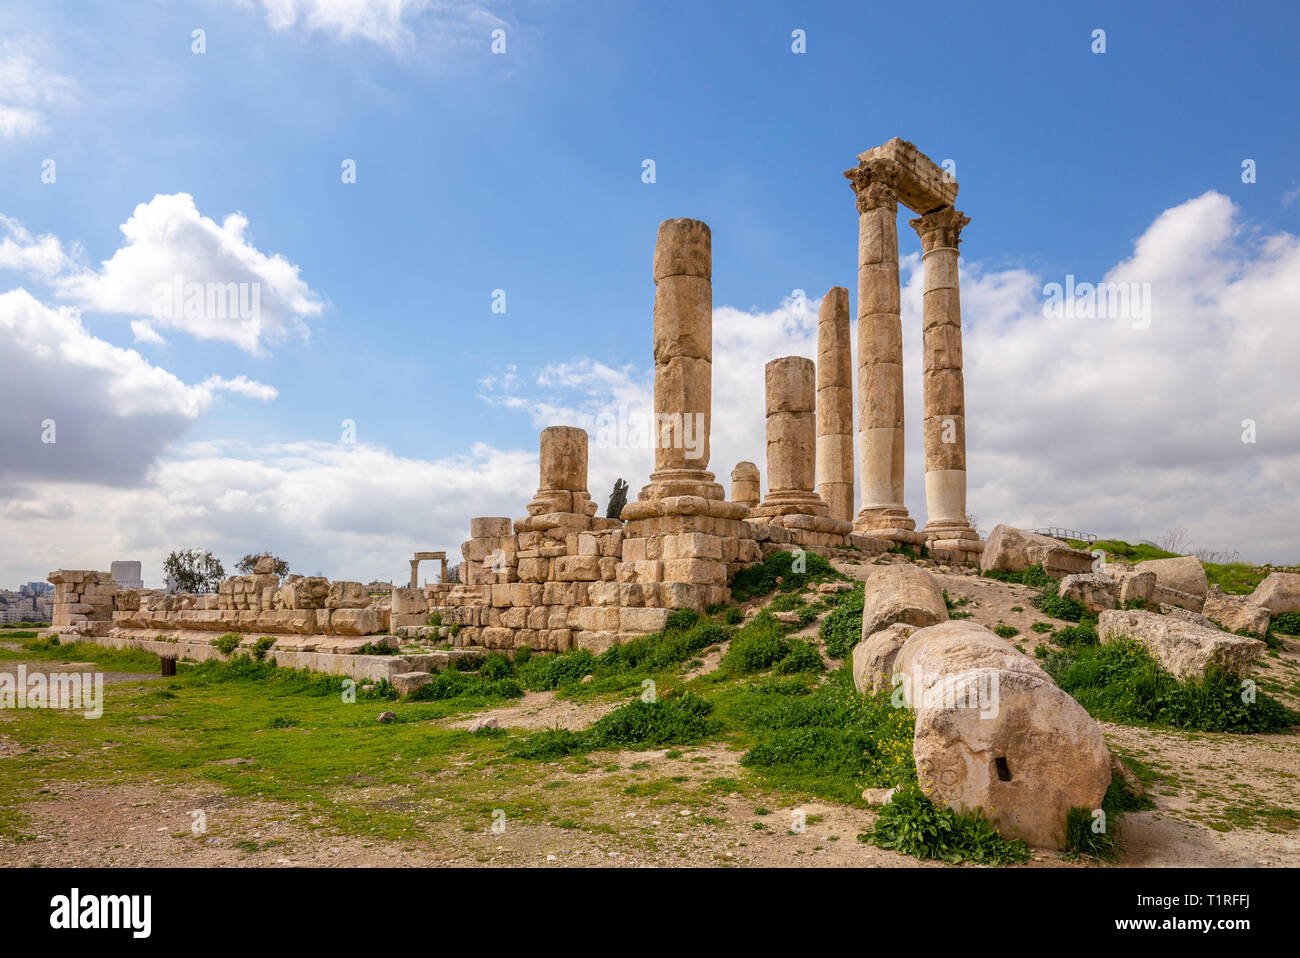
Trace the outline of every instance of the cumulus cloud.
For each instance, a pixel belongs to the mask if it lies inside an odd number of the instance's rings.
[[[31,53],[41,46],[30,37],[18,38],[0,38],[0,138],[15,139],[43,132],[47,127],[46,110],[71,98],[73,84],[69,78],[43,66]]]
[[[118,347],[90,334],[83,325],[77,308],[47,306],[21,288],[0,295],[0,354],[5,357],[5,375],[0,378],[0,445],[0,501],[15,481],[27,479],[81,481],[120,486],[141,481],[156,458],[211,405],[217,393],[231,392],[266,402],[276,396],[275,389],[240,376],[230,380],[215,375],[198,384],[186,384],[170,372],[152,364],[135,351]]]
[[[121,228],[126,243],[96,270],[72,268],[53,282],[59,295],[101,312],[147,317],[147,327],[133,327],[140,339],[151,342],[159,327],[177,329],[198,339],[224,341],[255,355],[265,353],[266,346],[293,334],[307,336],[307,320],[322,312],[323,302],[300,276],[298,267],[279,254],[266,254],[255,247],[247,237],[248,219],[241,213],[228,214],[220,224],[200,214],[190,194],[156,195],[151,201],[139,204]],[[53,264],[56,250],[49,249],[42,258],[29,252],[26,259]],[[33,249],[29,242],[15,249]]]
[[[8,269],[34,276],[43,280],[50,280],[67,271],[75,268],[74,252],[65,251],[60,240],[52,234],[34,236],[16,219],[0,214],[0,269]]]
[[[505,25],[503,21],[488,10],[486,4],[467,0],[259,0],[267,23],[275,32],[299,29],[330,34],[342,40],[361,39],[394,49],[410,47],[419,32],[427,32],[444,41],[460,41],[472,36],[483,38],[493,28]],[[253,0],[235,0],[241,7],[252,8],[256,6]]]

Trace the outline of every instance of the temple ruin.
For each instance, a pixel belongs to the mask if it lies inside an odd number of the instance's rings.
[[[912,145],[897,138],[862,154],[849,172],[859,214],[857,368],[853,377],[848,289],[834,286],[824,297],[818,319],[817,358],[777,357],[765,366],[766,496],[755,463],[741,461],[731,473],[731,499],[709,470],[712,390],[712,235],[705,222],[669,219],[660,225],[653,256],[654,466],[647,483],[616,519],[600,517],[588,490],[588,432],[561,424],[541,430],[538,489],[521,517],[471,518],[460,582],[448,582],[445,552],[418,552],[411,560],[411,586],[373,594],[359,583],[293,575],[281,581],[268,557],[252,575],[230,577],[211,595],[177,595],[120,587],[108,573],[64,569],[49,575],[56,588],[55,629],[202,658],[219,633],[271,637],[284,665],[384,676],[411,666],[400,656],[369,656],[373,647],[427,641],[465,650],[600,650],[662,628],[673,609],[703,610],[731,599],[728,584],[737,571],[781,549],[864,558],[903,546],[927,546],[933,557],[946,562],[976,562],[983,545],[966,517],[964,394],[957,256],[965,216],[953,208],[958,184]],[[928,523],[919,533],[903,502],[903,373],[896,215],[899,201],[916,213],[924,266],[924,432]],[[425,560],[440,561],[441,581],[419,588],[418,565]],[[861,504],[854,516],[853,390],[858,398],[856,454]]]

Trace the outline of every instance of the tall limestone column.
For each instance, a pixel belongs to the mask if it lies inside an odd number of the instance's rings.
[[[831,288],[823,299],[819,312],[816,404],[817,440],[816,460],[817,492],[827,504],[833,519],[853,520],[854,449],[852,431],[852,366],[850,338],[849,290],[839,286]]]
[[[923,531],[927,540],[977,540],[977,534],[969,525],[966,510],[966,462],[964,384],[958,265],[960,232],[971,220],[949,205],[909,221],[921,239],[923,251],[923,302],[924,368],[923,381],[925,477],[928,519]]]
[[[828,516],[828,506],[813,490],[815,481],[816,417],[816,375],[813,360],[793,356],[770,360],[765,367],[766,448],[768,493],[760,505],[750,511],[753,518],[771,518],[794,515]]]
[[[707,468],[710,453],[712,314],[711,268],[711,235],[709,227],[701,221],[683,218],[665,220],[660,224],[655,251],[653,275],[656,286],[654,309],[654,425],[655,469],[639,496],[642,501],[689,495],[724,501],[726,492]]]
[[[904,426],[902,364],[901,297],[898,262],[897,223],[899,163],[886,157],[867,158],[845,174],[854,189],[859,218],[858,366],[857,371],[861,507],[853,523],[855,532],[902,542],[923,542],[904,504]]]

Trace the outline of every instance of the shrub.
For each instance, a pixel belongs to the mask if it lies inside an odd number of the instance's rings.
[[[735,674],[749,674],[766,670],[776,665],[789,652],[789,642],[784,636],[782,624],[764,610],[737,632],[721,662],[722,669]]]
[[[1284,612],[1273,616],[1270,625],[1269,631],[1294,636],[1300,636],[1300,612]]]
[[[1071,647],[1098,644],[1099,639],[1094,620],[1089,620],[1074,626],[1065,627],[1054,633],[1051,640],[1064,647]]]
[[[491,653],[484,658],[478,669],[479,674],[482,678],[493,681],[510,677],[515,671],[508,657],[500,653]]]
[[[1000,623],[992,629],[995,634],[1005,639],[1011,638],[1019,634],[1019,630],[1011,626]]]
[[[1034,622],[1031,627],[1032,631],[1040,634],[1049,632],[1053,630],[1053,626],[1049,623],[1045,622]]]
[[[835,608],[824,619],[819,630],[819,636],[825,644],[827,654],[833,658],[845,658],[861,638],[864,595],[864,584],[858,583],[853,590],[841,594],[843,597]]]
[[[520,681],[526,689],[537,691],[553,690],[566,685],[575,684],[592,671],[595,664],[595,657],[590,651],[582,649],[563,654],[533,656],[517,667]]]
[[[939,859],[954,864],[969,862],[990,865],[1003,865],[1027,862],[1031,856],[1027,846],[1022,840],[1008,841],[1001,836],[982,810],[963,812],[933,804],[914,783],[909,783],[896,790],[890,802],[883,807],[871,831],[860,836],[860,840],[925,859]]]
[[[531,659],[532,651],[529,646],[525,645],[514,650],[513,662],[516,668],[525,665]]]
[[[790,674],[811,671],[823,671],[825,667],[821,655],[814,646],[807,642],[790,638],[787,642],[787,650],[785,654],[776,664],[776,672],[783,674]]]
[[[847,578],[834,569],[824,557],[810,552],[803,553],[803,571],[795,571],[796,556],[788,551],[780,551],[769,556],[760,563],[740,570],[733,579],[731,589],[735,601],[741,602],[769,594],[779,588],[784,592],[798,592],[811,583]]]
[[[239,645],[242,640],[242,635],[235,633],[227,633],[217,638],[213,643],[214,647],[223,655],[229,656]]]
[[[690,628],[698,622],[700,618],[699,613],[693,609],[686,608],[673,611],[668,615],[665,626],[665,631],[683,631]]]
[[[266,654],[274,645],[276,640],[272,637],[268,636],[264,636],[256,640],[252,649],[253,657],[258,661],[264,660]]]
[[[473,695],[491,698],[515,698],[523,695],[523,689],[517,680],[509,678],[493,680],[480,675],[465,673],[453,668],[449,668],[433,676],[432,681],[412,692],[408,698],[412,701],[435,701]]]
[[[733,625],[739,625],[744,619],[744,613],[739,607],[733,606],[729,606],[724,609],[720,615],[720,619],[724,624]]]

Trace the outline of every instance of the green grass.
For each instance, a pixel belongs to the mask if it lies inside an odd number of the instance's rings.
[[[1272,617],[1269,630],[1272,633],[1283,634],[1293,636],[1300,636],[1300,612],[1289,612],[1278,614]]]
[[[842,580],[848,578],[833,568],[825,558],[815,553],[803,552],[803,571],[795,571],[795,555],[788,551],[779,551],[769,556],[760,563],[741,570],[733,577],[731,588],[732,596],[738,603],[770,594],[779,588],[783,592],[798,592],[813,584],[825,581]]]
[[[861,637],[864,599],[864,583],[857,583],[853,589],[839,594],[834,608],[823,620],[819,628],[819,636],[824,643],[827,654],[832,658],[841,659],[848,656]]]
[[[1243,733],[1282,731],[1300,721],[1300,714],[1258,691],[1254,703],[1244,702],[1239,678],[1211,668],[1203,679],[1180,681],[1159,667],[1143,647],[1127,639],[1100,644],[1079,644],[1059,652],[1047,651],[1041,664],[1063,690],[1075,698],[1093,717],[1104,721],[1203,731]]]
[[[891,801],[882,807],[881,812],[871,831],[859,836],[860,840],[925,859],[940,859],[951,864],[972,863],[990,865],[1022,864],[1031,858],[1025,841],[1004,839],[981,810],[965,813],[934,805],[913,783],[896,790]]]
[[[820,654],[808,642],[785,637],[786,627],[764,610],[736,632],[725,655],[721,661],[719,671],[724,675],[748,675],[773,669],[781,673],[792,673],[804,671],[821,671],[824,667]]]
[[[158,674],[160,670],[160,662],[157,655],[137,649],[115,649],[91,643],[81,642],[61,644],[52,636],[46,639],[23,640],[20,651],[0,648],[0,660],[16,659],[61,662],[90,662],[102,667],[105,671],[149,673]]]
[[[1133,544],[1117,539],[1110,539],[1088,543],[1077,540],[1067,540],[1071,547],[1091,552],[1099,550],[1111,556],[1116,556],[1133,563],[1154,559],[1175,558],[1180,554],[1163,550],[1155,546],[1141,543]]]
[[[521,758],[551,760],[595,750],[657,747],[668,744],[683,745],[699,742],[718,729],[718,723],[708,717],[714,706],[703,698],[690,692],[649,702],[638,699],[629,702],[598,720],[590,729],[578,731],[559,728],[544,730],[528,736],[514,746],[513,753]]]

